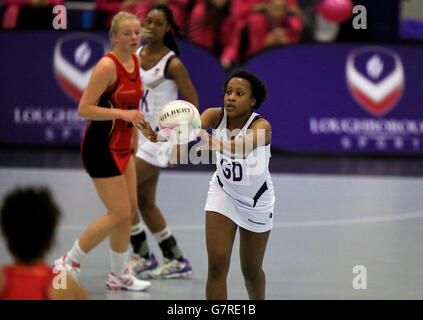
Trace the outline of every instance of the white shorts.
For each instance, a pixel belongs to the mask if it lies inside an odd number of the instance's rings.
[[[164,168],[168,166],[168,164],[173,146],[170,142],[160,142],[154,143],[141,136],[143,134],[140,134],[140,141],[136,155],[136,157],[140,158],[148,163],[158,167]]]
[[[205,207],[205,211],[213,211],[221,214],[227,217],[240,227],[253,232],[260,233],[271,230],[273,226],[273,214],[274,204],[273,202],[265,206],[253,207],[246,207],[245,205],[238,202],[222,189],[219,185],[212,181],[210,181],[206,204]]]

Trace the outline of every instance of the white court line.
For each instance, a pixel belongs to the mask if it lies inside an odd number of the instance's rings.
[[[309,227],[332,226],[344,225],[359,224],[368,224],[375,223],[396,221],[414,219],[419,218],[423,218],[423,212],[415,212],[417,213],[399,214],[382,216],[372,217],[365,217],[349,219],[323,220],[316,220],[295,222],[291,222],[275,223],[273,227],[279,228],[302,227]]]
[[[414,212],[416,213],[400,214],[390,215],[375,217],[365,217],[349,219],[321,220],[316,220],[293,222],[289,222],[275,223],[273,226],[274,229],[283,228],[293,228],[312,227],[335,226],[343,225],[362,224],[367,224],[385,222],[397,221],[421,218],[423,218],[423,212]],[[171,230],[191,231],[200,230],[204,230],[204,225],[170,225]],[[71,226],[64,226],[60,227],[61,230],[66,231],[82,231],[87,227],[83,226]]]

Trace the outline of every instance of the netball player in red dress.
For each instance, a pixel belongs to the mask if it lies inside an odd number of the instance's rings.
[[[131,222],[138,208],[136,186],[136,175],[133,152],[137,145],[138,130],[132,125],[144,121],[143,114],[138,111],[139,101],[143,95],[143,91],[139,71],[139,58],[135,53],[141,42],[141,27],[140,22],[136,16],[128,13],[121,12],[114,17],[109,33],[112,44],[112,51],[100,60],[94,69],[87,87],[79,104],[78,113],[81,117],[90,119],[81,146],[81,153],[84,167],[92,179],[98,194],[107,209],[108,213],[91,223],[66,255],[56,260],[53,264],[58,268],[65,268],[74,274],[78,271],[81,263],[86,254],[107,237],[110,237],[111,270],[106,281],[106,289],[123,289],[137,291],[141,291],[150,286],[150,282],[139,280],[131,274],[126,267],[128,262],[128,247],[130,236]]]

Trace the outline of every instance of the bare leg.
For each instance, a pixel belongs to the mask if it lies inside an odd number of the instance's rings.
[[[233,244],[237,228],[237,225],[231,220],[225,216],[215,212],[207,211],[206,214],[206,241],[208,256],[208,275],[206,289],[206,299],[227,299],[227,287],[226,283],[227,275],[229,270],[231,253],[232,253]]]
[[[240,249],[241,267],[245,282],[246,290],[247,288],[248,295],[251,300],[261,300],[265,299],[265,275],[262,269],[262,264],[267,243],[270,233],[270,231],[259,233],[252,232],[242,228],[240,228]]]
[[[117,228],[121,228],[125,229],[131,216],[131,207],[127,189],[126,181],[124,176],[115,176],[117,177],[103,178],[97,178],[93,179],[98,195],[105,205],[108,211],[107,215],[101,217],[97,219],[89,225],[79,239],[79,245],[82,251],[87,253],[95,247],[108,236]]]
[[[119,227],[113,230],[113,231],[110,235],[110,248],[115,252],[121,253],[127,251],[129,246],[131,223],[132,219],[136,214],[138,206],[136,191],[136,179],[135,162],[133,157],[131,157],[126,169],[126,171],[124,175],[126,183],[126,188],[129,202],[130,206],[130,218],[121,223]]]
[[[160,168],[152,165],[139,158],[136,158],[136,166],[138,181],[137,195],[140,210],[143,220],[148,228],[153,234],[166,228],[166,222],[162,213],[156,204],[156,192],[158,180],[159,178]],[[138,215],[136,215],[133,221],[133,225],[137,224],[140,220]]]

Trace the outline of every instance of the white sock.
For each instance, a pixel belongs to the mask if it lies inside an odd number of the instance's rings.
[[[160,243],[170,237],[172,234],[168,227],[165,227],[164,229],[156,233],[153,233],[153,235],[157,241],[159,243]]]
[[[140,221],[138,224],[131,227],[131,236],[133,236],[139,234],[143,231],[144,231],[144,228]]]
[[[79,246],[79,240],[77,240],[74,244],[71,250],[67,253],[66,260],[69,259],[73,262],[80,264],[81,264],[87,253],[83,252],[81,248]]]
[[[123,276],[123,275],[128,263],[129,253],[129,251],[128,251],[121,253],[115,252],[111,249],[110,248],[111,262],[111,272],[118,276]]]

